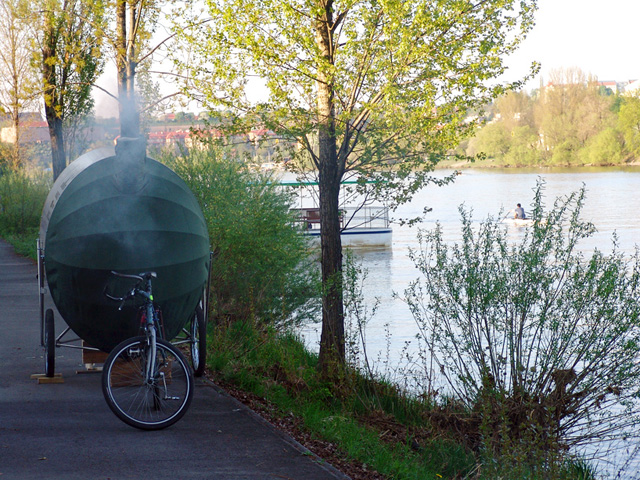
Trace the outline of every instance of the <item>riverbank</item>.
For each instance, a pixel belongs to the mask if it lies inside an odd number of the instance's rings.
[[[210,374],[218,383],[238,391],[238,395],[257,402],[273,414],[273,423],[293,422],[305,434],[327,446],[327,451],[336,451],[342,458],[361,463],[364,478],[372,478],[371,470],[393,478],[454,478],[465,476],[469,478],[491,478],[484,469],[485,462],[476,443],[468,442],[473,436],[474,413],[463,409],[447,410],[447,399],[440,397],[416,398],[406,395],[390,381],[378,375],[373,379],[354,370],[347,370],[343,379],[337,382],[327,383],[317,376],[317,357],[306,350],[295,336],[258,325],[235,322],[228,325],[212,326],[209,334],[211,355],[209,360]],[[498,192],[510,201],[517,197],[507,190],[513,188],[520,200],[529,187],[529,179],[517,184],[517,174],[504,174],[494,187],[482,187],[482,177],[494,172],[482,171],[461,174],[459,189],[426,189],[424,198],[418,198],[417,213],[422,212],[425,205],[434,205],[434,214],[445,220],[457,218],[454,207],[451,212],[441,210],[446,200],[465,201],[495,212],[499,204]],[[385,272],[373,276],[384,294],[397,290],[390,282],[401,277]],[[370,255],[382,268],[391,266],[391,255],[397,261],[403,254],[383,251]],[[394,233],[394,244],[415,241],[415,233],[399,227]],[[394,335],[400,335],[408,317],[393,322]],[[383,334],[371,333],[370,339],[385,339]],[[449,224],[452,230],[458,230],[460,224],[456,221]],[[402,268],[405,278],[409,269]],[[478,197],[473,201],[474,187]],[[441,194],[442,198],[432,197],[436,193]],[[388,320],[396,317],[382,315]],[[26,243],[33,243],[32,237]]]
[[[439,162],[436,166],[436,170],[445,169],[506,169],[516,171],[532,171],[536,170],[543,171],[551,171],[565,169],[583,169],[599,168],[608,169],[640,167],[640,158],[620,164],[571,164],[537,165],[515,165],[503,163],[494,160],[470,161],[465,161],[447,160]]]
[[[409,397],[391,383],[366,376],[354,369],[347,368],[343,377],[336,382],[326,382],[317,372],[317,356],[309,352],[295,335],[266,327],[258,323],[235,322],[230,325],[210,325],[208,337],[207,377],[231,395],[265,418],[278,429],[291,436],[321,458],[355,480],[466,478],[491,478],[483,474],[483,460],[472,440],[475,436],[473,429],[472,413],[438,403],[434,399]],[[510,468],[506,463],[503,470],[508,478]],[[562,475],[554,478],[573,478]]]

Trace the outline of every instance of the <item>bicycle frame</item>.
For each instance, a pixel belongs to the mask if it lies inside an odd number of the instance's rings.
[[[147,339],[147,343],[150,349],[149,360],[146,366],[145,378],[147,385],[153,385],[156,368],[157,336],[159,321],[159,317],[153,302],[152,285],[151,279],[156,277],[155,272],[146,272],[143,276],[137,275],[120,274],[112,271],[111,274],[117,277],[135,279],[145,283],[144,288],[138,288],[137,284],[124,297],[113,297],[105,292],[105,295],[110,298],[121,302],[119,309],[121,309],[127,299],[137,296],[144,298],[143,310],[145,315],[144,322],[144,333]]]
[[[137,290],[136,293],[145,298],[145,325],[144,329],[150,349],[150,353],[149,357],[151,361],[147,364],[146,375],[146,381],[148,385],[152,385],[154,378],[154,374],[156,367],[156,352],[157,348],[156,344],[157,336],[157,314],[153,304],[153,296],[151,292],[151,282],[149,278],[147,281],[147,291]]]

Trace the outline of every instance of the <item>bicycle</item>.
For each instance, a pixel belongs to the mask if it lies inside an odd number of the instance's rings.
[[[124,274],[112,271],[111,275],[125,279],[135,280],[136,284],[122,297],[113,296],[104,291],[105,296],[120,303],[120,311],[128,299],[139,297],[143,300],[139,310],[140,326],[143,335],[130,338],[117,345],[110,353],[103,366],[102,379],[102,388],[107,404],[115,415],[128,425],[145,430],[156,430],[168,427],[178,421],[186,412],[192,400],[194,385],[193,374],[184,356],[177,347],[163,338],[161,316],[153,301],[152,279],[157,277],[156,272],[146,272],[138,275]]]

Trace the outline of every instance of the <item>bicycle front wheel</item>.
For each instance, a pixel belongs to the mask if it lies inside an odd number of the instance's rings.
[[[193,375],[182,353],[170,343],[161,339],[157,339],[155,369],[147,379],[147,366],[150,360],[151,349],[145,336],[131,338],[122,342],[113,349],[103,366],[102,387],[107,404],[116,416],[128,425],[145,430],[156,430],[168,427],[179,420],[187,411],[193,396]]]

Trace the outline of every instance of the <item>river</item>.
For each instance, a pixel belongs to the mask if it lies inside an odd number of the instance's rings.
[[[462,204],[473,211],[473,221],[478,223],[490,215],[495,217],[512,209],[520,202],[528,212],[538,180],[545,180],[545,205],[551,206],[556,197],[567,195],[586,186],[586,196],[582,218],[593,223],[597,229],[597,233],[581,242],[580,247],[589,257],[595,247],[605,252],[610,252],[612,233],[617,232],[620,249],[629,256],[633,254],[636,243],[640,243],[640,216],[636,211],[640,203],[640,167],[624,168],[536,169],[464,169],[453,184],[442,187],[430,186],[418,192],[410,202],[400,207],[392,215],[393,219],[419,217],[426,206],[432,209],[420,224],[412,227],[393,224],[393,247],[379,250],[358,250],[354,254],[368,273],[363,286],[364,301],[371,306],[377,298],[379,305],[377,312],[368,322],[366,348],[370,359],[378,359],[375,369],[392,377],[407,342],[413,342],[418,331],[413,318],[404,302],[394,297],[394,293],[402,296],[409,283],[420,276],[408,255],[409,249],[418,248],[417,229],[431,229],[440,221],[446,242],[459,242],[461,238],[458,207]],[[318,349],[320,325],[314,324],[305,328],[302,333],[309,347]],[[437,170],[433,175],[439,177],[451,174],[450,170]]]
[[[520,203],[528,211],[539,178],[545,181],[545,205],[550,206],[556,197],[570,194],[585,185],[586,197],[582,218],[593,223],[597,229],[597,233],[581,242],[580,247],[587,254],[596,247],[605,252],[610,251],[612,233],[617,232],[620,250],[631,255],[640,239],[640,215],[636,211],[640,206],[640,167],[631,167],[624,169],[594,168],[541,170],[505,169],[463,169],[454,183],[443,187],[429,186],[418,192],[410,202],[399,207],[392,215],[394,219],[419,217],[426,206],[432,209],[418,225],[411,226],[394,224],[392,247],[378,250],[357,250],[354,254],[368,272],[364,285],[364,297],[370,305],[376,297],[380,302],[377,314],[368,324],[368,348],[373,355],[386,350],[389,339],[385,332],[385,324],[392,326],[391,351],[397,352],[416,335],[415,322],[402,300],[394,299],[394,292],[401,295],[410,282],[418,278],[419,274],[408,255],[409,250],[418,248],[417,229],[432,229],[438,221],[442,226],[445,239],[451,243],[460,241],[460,217],[458,209],[461,204],[473,211],[473,220],[478,223],[490,215],[497,217],[502,209],[505,213]],[[310,346],[318,345],[318,325],[305,329],[305,336]],[[444,177],[452,172],[447,170],[436,170],[433,176]]]

